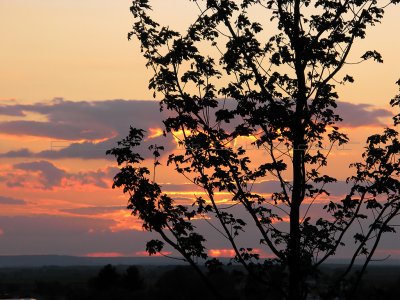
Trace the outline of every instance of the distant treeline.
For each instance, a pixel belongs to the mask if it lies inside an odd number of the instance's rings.
[[[39,300],[152,300],[196,300],[213,299],[201,280],[191,268],[180,266],[159,267],[151,266],[117,266],[107,265],[101,268],[97,267],[48,267],[24,269],[0,269],[0,299],[13,298],[35,298]],[[277,272],[271,277],[271,288],[266,288],[255,280],[246,276],[244,271],[239,266],[230,266],[232,267],[220,268],[207,273],[210,278],[227,300],[279,299],[277,291],[281,288],[280,284],[283,275]],[[369,272],[358,295],[358,299],[399,299],[400,291],[400,267],[372,267]],[[312,293],[319,296],[315,299],[333,299],[332,292],[329,286],[329,280],[341,267],[327,267],[321,275],[321,280]]]

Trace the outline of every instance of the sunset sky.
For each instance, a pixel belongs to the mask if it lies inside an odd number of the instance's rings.
[[[150,134],[145,143],[165,143],[168,154],[177,147],[175,139],[159,137],[161,119],[157,104],[147,86],[151,73],[146,68],[137,42],[127,42],[127,34],[133,21],[129,9],[132,0],[0,0],[0,134],[2,141],[0,147],[0,255],[21,254],[63,254],[89,256],[144,255],[145,243],[151,235],[142,231],[140,223],[125,208],[128,198],[119,190],[111,190],[112,179],[117,170],[113,159],[105,157],[105,151],[126,134],[131,124],[147,130]],[[389,9],[381,25],[371,29],[366,39],[357,44],[351,58],[355,61],[367,50],[376,49],[383,55],[384,65],[371,62],[346,67],[345,72],[355,76],[356,84],[339,87],[340,99],[339,111],[344,119],[342,126],[350,135],[351,142],[346,149],[335,150],[328,171],[341,180],[352,174],[347,165],[359,159],[365,138],[389,124],[392,113],[387,103],[398,91],[395,83],[400,77],[400,39],[398,38],[400,6]],[[184,29],[197,15],[196,5],[186,0],[153,0],[154,16],[163,24],[168,24],[177,29]],[[162,166],[157,178],[168,192],[184,203],[191,203],[194,194],[199,192],[188,186],[183,178]],[[209,242],[209,254],[228,256],[227,245],[216,236],[211,236]],[[400,258],[400,242],[387,239],[383,243],[382,255],[391,249],[394,256]],[[268,193],[274,185],[271,181],[257,184],[259,192]],[[334,191],[334,197],[340,197],[342,189],[339,184]],[[226,201],[225,195],[219,194],[219,201]],[[207,224],[199,224],[200,228],[207,230]],[[254,153],[255,158],[261,157],[262,153]]]

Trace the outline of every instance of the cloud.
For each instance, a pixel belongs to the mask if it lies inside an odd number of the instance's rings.
[[[18,199],[10,197],[4,196],[0,196],[0,204],[13,205],[22,205],[26,204],[26,201],[21,199]]]
[[[210,249],[208,250],[208,254],[210,257],[219,258],[231,258],[235,257],[236,253],[235,252],[232,248],[227,248],[229,249]],[[261,249],[259,248],[255,248],[250,252],[253,254],[257,254],[261,257],[259,258],[263,258],[274,257],[271,255],[269,255]]]
[[[14,105],[0,106],[0,114],[10,114],[24,116],[26,111],[40,114],[46,117],[47,121],[41,122],[24,120],[18,121],[10,121],[0,123],[0,132],[22,135],[45,136],[61,140],[95,140],[108,138],[116,134],[123,134],[127,133],[129,129],[129,124],[146,129],[160,125],[160,118],[159,103],[155,101],[138,101],[118,100],[96,101],[82,101],[76,102],[60,99],[56,99],[48,103],[39,103],[28,105]]]
[[[174,253],[168,251],[166,252],[167,251],[162,251],[162,253],[160,253],[152,254],[151,257],[164,257],[166,255],[170,255]],[[146,251],[138,251],[133,255],[140,257],[149,257],[149,253]]]
[[[118,168],[110,167],[109,167],[105,169],[100,169],[96,171],[90,171],[68,174],[67,177],[70,180],[76,181],[84,185],[93,185],[102,188],[108,188],[110,187],[109,180],[111,180],[116,174],[119,170]]]
[[[95,215],[108,213],[120,210],[126,210],[126,207],[122,206],[92,206],[88,207],[74,208],[69,209],[65,209],[61,210],[61,211],[70,213],[78,215]]]
[[[160,238],[158,234],[135,230],[127,230],[113,231],[112,228],[118,224],[118,218],[108,218],[73,216],[34,215],[32,216],[4,216],[0,218],[0,232],[4,233],[1,242],[0,255],[10,255],[59,254],[80,255],[100,253],[114,253],[143,255],[147,256],[144,250],[147,241],[156,238]],[[211,221],[214,227],[220,228],[218,221],[213,216],[208,222],[196,221],[196,230],[207,238],[206,246],[210,255],[223,257],[232,256],[231,247],[228,241],[207,223]],[[263,257],[272,256],[266,247],[261,247],[259,242],[261,237],[248,215],[244,213],[244,209],[237,206],[228,211],[241,217],[248,224],[245,234],[240,234],[236,239],[238,247],[252,248]],[[381,247],[389,249],[398,249],[400,241],[389,234],[385,236]],[[354,243],[350,234],[345,241],[351,248]],[[165,254],[172,251],[169,246],[165,248]],[[129,216],[130,222],[135,222],[135,216]],[[316,211],[314,220],[322,216]],[[282,227],[286,224],[277,224]]]
[[[116,146],[118,141],[128,134],[130,126],[145,129],[151,134],[153,129],[162,128],[162,114],[159,109],[159,102],[153,101],[132,101],[124,100],[88,101],[73,102],[60,99],[56,99],[49,103],[39,103],[28,105],[0,106],[0,114],[11,111],[15,114],[24,115],[24,112],[32,112],[40,114],[46,117],[47,121],[41,122],[26,120],[10,121],[0,123],[0,133],[19,135],[30,135],[42,137],[48,137],[54,139],[48,149],[40,152],[33,152],[26,148],[15,150],[0,154],[0,157],[14,158],[19,157],[30,157],[50,159],[67,158],[78,158],[93,159],[106,158],[105,152]],[[138,152],[147,157],[151,157],[151,152],[147,150],[149,145],[153,144],[164,145],[167,151],[173,149],[175,145],[172,137],[166,138],[158,135],[151,139],[146,141],[138,148]]]
[[[209,256],[219,258],[224,257],[228,258],[232,258],[235,257],[235,251],[232,249],[209,249],[208,254]]]
[[[0,255],[37,255],[41,254],[76,255],[84,255],[88,253],[111,253],[115,252],[124,253],[132,253],[145,250],[146,241],[156,237],[154,234],[145,232],[126,230],[127,231],[112,232],[109,228],[115,225],[116,221],[110,220],[91,218],[87,218],[76,216],[68,217],[44,215],[36,215],[34,216],[12,216],[14,217],[2,216],[0,219],[0,227],[5,234],[1,238],[2,247],[0,249]]]
[[[63,178],[68,174],[63,170],[56,167],[51,163],[47,161],[40,161],[36,162],[19,163],[14,165],[14,169],[22,170],[39,174],[40,183],[41,183],[44,189],[50,189],[56,186],[60,186]]]
[[[110,159],[115,160],[110,156],[106,156],[106,151],[117,146],[117,142],[126,136],[120,136],[101,142],[98,143],[92,142],[72,143],[64,147],[55,145],[52,150],[47,150],[37,153],[30,152],[28,157],[33,157],[51,159],[73,158],[94,159]],[[145,158],[152,157],[151,151],[148,150],[148,146],[156,144],[159,145],[164,145],[166,152],[174,149],[175,145],[171,138],[157,137],[150,140],[143,141],[135,150]]]
[[[377,108],[372,105],[366,104],[355,104],[347,102],[339,101],[338,106],[337,113],[342,117],[343,121],[338,125],[349,127],[374,126],[382,126],[386,125],[379,119],[384,118],[392,117],[393,113],[387,109]]]
[[[253,184],[253,188],[252,191],[257,193],[261,193],[270,194],[277,191],[280,191],[281,189],[279,181],[272,180],[270,181],[265,181]],[[349,184],[344,181],[338,181],[336,182],[331,183],[324,185],[324,189],[331,193],[332,196],[342,196],[346,194],[346,193],[350,191],[350,184]],[[315,185],[315,187],[320,188],[322,187],[322,184],[318,184],[320,185]]]
[[[175,192],[178,193],[180,192],[185,193],[173,198],[177,200],[184,201],[190,200],[193,201],[194,197],[193,195],[203,191],[201,188],[193,184],[166,184],[160,183],[163,191],[167,193]],[[281,190],[281,186],[279,181],[275,180],[270,180],[268,181],[257,182],[251,184],[251,192],[255,193],[266,194],[271,194]],[[325,185],[324,189],[330,192],[334,196],[341,196],[347,193],[349,190],[350,185],[343,181],[336,181],[338,182],[330,183]],[[322,184],[320,184],[315,187],[322,187]],[[191,192],[189,196],[186,193]]]
[[[77,102],[55,99],[48,103],[38,103],[29,105],[11,104],[0,106],[0,114],[26,117],[26,119],[0,122],[0,133],[18,135],[30,135],[54,139],[50,148],[40,152],[33,152],[26,148],[15,150],[0,154],[0,157],[31,157],[45,159],[78,158],[93,159],[106,158],[105,151],[115,146],[116,142],[128,134],[129,126],[145,129],[151,135],[155,129],[164,128],[161,121],[167,117],[167,112],[160,112],[158,101],[123,100],[85,101]],[[371,126],[379,126],[383,125],[381,118],[393,116],[389,110],[377,108],[371,105],[363,104],[354,104],[347,102],[338,102],[338,112],[344,119],[342,125],[348,127]],[[171,136],[165,138],[159,135],[154,138],[146,141],[138,148],[138,152],[148,158],[152,155],[147,149],[150,144],[164,145],[167,151],[174,149],[175,144]],[[42,115],[46,120],[42,122],[27,120],[29,112]],[[233,101],[227,101],[226,106],[234,106]]]
[[[2,105],[4,106],[0,106],[0,115],[13,116],[17,116],[21,117],[26,115],[24,113],[18,106],[12,105],[8,105],[6,106]]]
[[[15,158],[19,158],[23,157],[26,158],[34,156],[34,153],[30,151],[30,150],[26,148],[22,148],[22,149],[11,151],[10,151],[6,153],[0,154],[0,157]]]
[[[108,138],[114,136],[114,134],[112,130],[100,124],[91,124],[96,126],[84,128],[82,124],[76,123],[47,122],[29,121],[9,121],[7,122],[0,123],[0,132],[20,136],[28,135],[31,136],[46,137],[65,140],[94,140]]]
[[[88,257],[92,257],[96,258],[107,257],[123,257],[124,255],[123,253],[117,252],[94,252],[92,253],[88,253],[83,256]]]
[[[6,185],[10,187],[22,187],[33,186],[34,188],[45,189],[52,189],[56,187],[60,187],[75,186],[76,184],[85,185],[90,185],[102,188],[109,188],[111,185],[111,180],[120,169],[113,167],[108,167],[104,169],[100,169],[93,171],[89,171],[73,173],[59,168],[51,162],[42,160],[41,161],[17,163],[13,165],[13,169],[4,176],[2,177],[2,181],[5,181]]]

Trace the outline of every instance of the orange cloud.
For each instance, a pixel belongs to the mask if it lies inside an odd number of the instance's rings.
[[[150,133],[147,138],[146,140],[153,139],[159,137],[163,135],[163,130],[160,128],[150,128],[148,129]]]
[[[235,251],[232,249],[211,249],[208,251],[208,255],[212,257],[228,257],[230,258],[235,257]]]
[[[149,253],[146,251],[137,251],[139,252],[135,252],[135,256],[144,257],[149,256]],[[161,257],[166,255],[170,255],[173,253],[171,252],[162,252],[162,255],[161,253],[157,253],[153,255],[150,256],[154,257]]]
[[[98,258],[105,257],[122,257],[123,255],[122,253],[116,252],[96,252],[92,253],[89,253],[83,256],[90,257]]]
[[[290,217],[288,216],[281,216],[281,220],[282,218],[281,222],[280,220],[272,219],[272,224],[281,223],[289,223],[290,221]]]
[[[126,209],[119,209],[118,210],[119,206],[115,207],[93,207],[85,206],[76,208],[63,210],[62,213],[66,213],[70,216],[74,216],[78,215],[90,219],[94,219],[98,220],[100,219],[113,221],[112,225],[110,225],[108,229],[112,232],[131,231],[129,230],[139,231],[143,231],[142,224],[143,224],[141,220],[131,214],[131,211]],[[93,233],[96,231],[90,228],[89,233]]]
[[[103,216],[114,220],[116,223],[109,228],[113,232],[117,232],[121,231],[130,230],[143,231],[142,224],[143,224],[141,220],[140,220],[134,216],[132,216],[131,212],[127,210],[122,210],[109,214]]]
[[[210,257],[219,258],[231,258],[235,257],[235,251],[232,249],[211,249],[207,252]],[[259,254],[260,258],[268,258],[273,257],[273,256],[265,252],[262,249],[256,248],[251,252],[254,254]]]

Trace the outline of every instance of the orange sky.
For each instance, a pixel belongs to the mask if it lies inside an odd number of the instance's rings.
[[[86,99],[93,100],[122,98],[127,99],[150,99],[152,94],[147,91],[147,80],[150,75],[144,66],[145,62],[141,57],[137,43],[128,43],[126,37],[131,27],[132,19],[129,9],[132,0],[120,0],[116,1],[98,0],[73,1],[69,0],[32,0],[28,1],[16,0],[5,0],[0,2],[0,32],[2,48],[0,54],[0,99],[15,99],[26,102],[49,100],[55,97],[62,97],[72,100]],[[386,102],[397,90],[393,84],[399,77],[400,63],[397,56],[400,51],[400,40],[396,38],[399,22],[400,6],[389,10],[382,25],[371,28],[367,39],[358,43],[353,53],[353,59],[358,59],[366,50],[375,49],[381,51],[385,61],[385,65],[378,65],[371,62],[363,65],[350,66],[349,70],[355,75],[357,84],[341,89],[342,100],[369,103]],[[154,13],[160,22],[170,24],[174,28],[181,29],[191,21],[198,11],[193,3],[185,0],[153,0]]]
[[[141,232],[140,224],[132,218],[124,208],[127,198],[118,191],[110,189],[114,162],[104,158],[89,159],[84,155],[53,157],[49,150],[59,151],[74,144],[92,143],[99,147],[98,153],[104,153],[107,147],[100,142],[111,140],[129,126],[131,119],[150,129],[152,139],[159,139],[158,117],[149,113],[150,120],[141,119],[140,107],[132,106],[123,123],[117,115],[131,104],[104,101],[110,99],[150,100],[152,93],[147,90],[147,83],[150,76],[136,42],[129,43],[126,37],[133,21],[129,11],[131,0],[81,0],[1,0],[0,5],[0,105],[15,109],[24,114],[0,114],[0,189],[0,246],[0,254],[55,254],[93,255],[108,253],[114,255],[126,255],[143,251],[145,240],[150,236]],[[341,100],[352,104],[367,103],[375,106],[361,108],[371,112],[372,123],[348,125],[352,140],[347,149],[339,149],[331,154],[336,164],[328,166],[328,171],[344,180],[350,173],[348,164],[358,159],[366,137],[388,121],[389,116],[378,112],[379,108],[387,109],[387,103],[397,92],[394,82],[400,77],[400,41],[397,37],[397,30],[400,26],[400,7],[389,10],[383,24],[371,30],[366,40],[359,42],[353,53],[354,60],[367,50],[378,49],[382,54],[386,63],[379,65],[371,62],[350,66],[346,71],[354,75],[357,83],[339,88]],[[197,10],[193,3],[186,0],[153,0],[155,13],[161,23],[167,23],[178,29],[183,28],[196,16]],[[157,176],[160,182],[170,184],[173,194],[189,202],[195,192],[183,189],[184,179],[162,166]],[[226,246],[216,239],[212,249],[214,254],[224,253]],[[102,113],[105,107],[116,111],[106,122]],[[30,151],[27,155],[14,156],[8,153],[22,150]],[[252,151],[254,159],[261,159],[264,154],[260,151]],[[90,105],[97,109],[93,115],[88,112]],[[77,118],[69,122],[62,117],[64,111],[66,117]],[[220,195],[221,202],[227,196]]]

